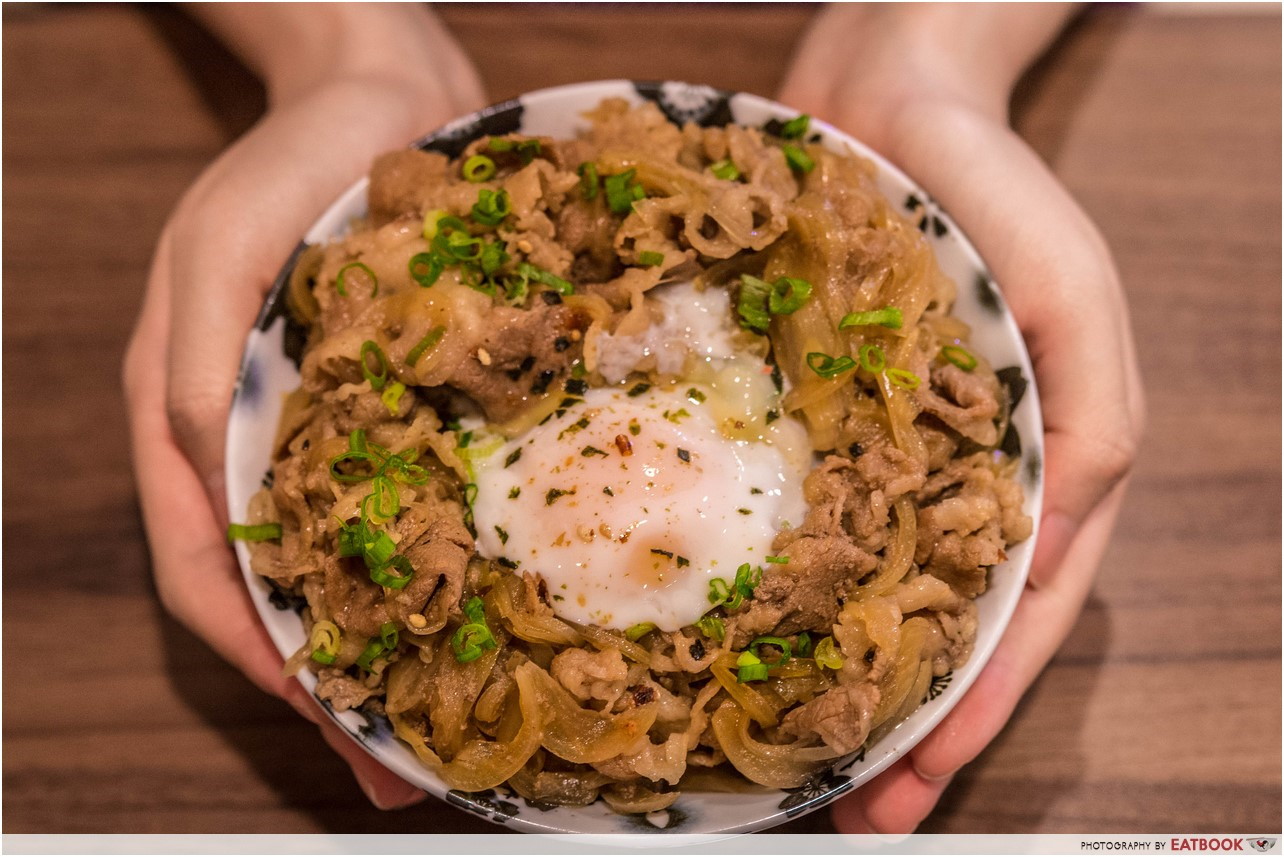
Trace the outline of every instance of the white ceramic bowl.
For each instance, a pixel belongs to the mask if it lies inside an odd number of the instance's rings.
[[[883,739],[838,762],[801,788],[735,794],[685,791],[669,810],[644,816],[618,816],[600,801],[585,808],[546,808],[531,805],[504,787],[477,794],[452,790],[418,762],[412,751],[393,736],[387,720],[351,711],[330,715],[356,742],[395,773],[449,803],[517,830],[550,833],[723,835],[765,829],[815,810],[866,782],[900,758],[938,724],[969,687],[994,650],[1020,597],[1034,550],[1035,537],[1009,549],[1007,561],[992,570],[989,590],[978,599],[979,629],[973,655],[965,666],[933,681],[924,704]],[[1042,493],[1043,430],[1030,362],[1020,334],[981,258],[954,223],[920,187],[872,150],[824,122],[813,120],[811,127],[827,149],[869,157],[879,167],[878,185],[889,200],[910,212],[926,209],[922,225],[943,270],[960,286],[954,314],[972,326],[974,347],[996,365],[1018,399],[1007,443],[1018,443],[1027,512],[1038,522]],[[788,121],[799,112],[757,96],[674,82],[601,81],[540,90],[456,120],[415,145],[455,156],[469,142],[483,135],[516,132],[569,138],[588,125],[580,115],[606,97],[621,97],[635,103],[652,100],[674,121],[759,126],[771,120]],[[248,339],[230,416],[226,464],[230,517],[241,520],[249,498],[265,479],[283,395],[297,387],[302,332],[288,320],[283,289],[299,251],[284,266]],[[255,606],[282,656],[290,656],[306,639],[294,605],[250,569],[244,544],[236,549]],[[364,178],[339,197],[304,237],[308,245],[342,234],[354,217],[365,214],[367,182]],[[299,679],[313,691],[316,677],[304,670]]]

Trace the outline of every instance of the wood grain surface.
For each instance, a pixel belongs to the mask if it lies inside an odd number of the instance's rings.
[[[921,829],[926,832],[1271,832],[1281,827],[1280,804],[1280,21],[1277,9],[1243,15],[1116,7],[1090,11],[1024,81],[1015,103],[1016,124],[1097,221],[1114,251],[1129,295],[1149,397],[1151,425],[1118,529],[1081,622],[998,739],[959,776]],[[392,814],[373,810],[314,728],[259,691],[164,613],[155,599],[130,469],[119,366],[158,231],[186,185],[263,111],[263,92],[250,75],[180,13],[163,7],[5,5],[3,12],[3,642],[4,832],[492,832],[495,827],[435,801]],[[810,6],[482,7],[447,7],[442,14],[476,60],[495,100],[541,86],[597,77],[681,78],[771,95],[781,78],[793,44],[814,11]],[[796,832],[832,830],[819,812],[787,827]],[[642,28],[661,51],[635,50]]]

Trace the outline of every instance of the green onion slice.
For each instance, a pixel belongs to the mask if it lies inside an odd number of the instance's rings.
[[[792,646],[790,642],[784,638],[772,636],[760,636],[751,641],[747,648],[751,651],[761,660],[761,655],[759,651],[759,646],[766,644],[775,646],[781,649],[782,655],[779,661],[775,662],[772,666],[778,666],[787,663],[792,657]]]
[[[818,375],[824,378],[833,378],[843,373],[854,369],[857,364],[851,357],[844,355],[836,358],[830,355],[820,352],[811,352],[806,355],[807,366]]]
[[[708,595],[708,599],[712,605],[717,606],[723,604],[730,598],[731,592],[725,580],[721,578],[714,578],[710,580],[710,591]]]
[[[631,641],[636,641],[647,634],[656,629],[657,626],[653,623],[647,622],[643,622],[630,627],[625,632],[626,637]]]
[[[436,346],[444,334],[445,330],[444,326],[439,325],[431,329],[410,351],[406,357],[406,363],[413,367],[418,360],[430,349]]]
[[[578,167],[577,172],[580,177],[580,188],[584,199],[591,200],[597,197],[599,180],[596,165],[592,162],[584,162]]]
[[[345,297],[347,296],[346,285],[346,273],[351,269],[355,268],[364,272],[369,278],[372,284],[371,297],[375,297],[378,292],[378,280],[372,269],[364,263],[355,261],[347,264],[340,268],[336,280],[336,290],[338,294]]]
[[[767,331],[770,321],[768,309],[768,301],[772,291],[772,285],[756,277],[746,274],[741,274],[741,284],[737,304],[737,309],[742,327],[761,334]]]
[[[839,324],[839,330],[860,326],[877,325],[892,329],[901,329],[903,322],[903,314],[899,308],[889,306],[882,309],[849,313],[842,318]]]
[[[768,304],[771,313],[775,315],[791,314],[803,306],[811,295],[812,287],[808,281],[796,278],[780,277],[772,284]]]
[[[808,173],[814,169],[815,165],[814,159],[810,156],[799,146],[791,144],[783,145],[783,150],[787,163],[793,171],[803,173]]]
[[[377,456],[372,453],[349,449],[347,452],[341,453],[330,460],[329,466],[331,477],[336,481],[344,483],[355,483],[365,481],[372,478],[379,469],[375,464],[378,460]],[[340,465],[348,462],[363,463],[369,463],[375,472],[369,473],[345,473],[338,469]]]
[[[664,254],[652,251],[644,251],[638,254],[638,261],[642,266],[652,267],[664,264]]]
[[[801,139],[808,131],[810,120],[810,116],[806,114],[801,114],[783,125],[781,132],[781,137],[785,139]]]
[[[381,639],[376,638],[371,640],[367,646],[360,655],[356,658],[356,664],[365,670],[370,671],[374,660],[385,652],[385,648]]]
[[[423,252],[415,255],[409,260],[408,269],[411,276],[422,288],[428,288],[435,284],[444,270],[445,264],[441,257],[434,253]]]
[[[734,181],[740,178],[741,172],[730,159],[725,159],[711,164],[709,168],[714,176],[719,179],[729,181]]]
[[[515,142],[509,139],[492,137],[488,142],[488,150],[499,153],[506,152],[513,150],[515,146]]]
[[[477,154],[468,158],[462,166],[462,175],[467,181],[476,183],[488,180],[496,174],[496,163],[490,158],[484,155]]]
[[[227,538],[229,542],[238,540],[255,542],[281,539],[283,532],[280,523],[267,523],[255,525],[249,525],[232,523],[227,528]]]
[[[961,369],[969,372],[976,368],[978,362],[975,356],[965,349],[960,346],[954,345],[947,345],[942,347],[940,354],[947,361]]]
[[[861,345],[858,353],[861,367],[867,372],[874,373],[882,371],[886,365],[886,355],[881,347],[871,344]]]
[[[626,172],[606,177],[604,185],[608,206],[613,213],[620,214],[627,214],[632,210],[633,202],[639,199],[645,198],[645,191],[633,181],[637,169],[630,169]]]
[[[399,409],[400,400],[406,389],[405,385],[400,382],[395,381],[388,385],[381,395],[381,400],[391,416],[397,416]]]
[[[889,368],[886,372],[887,378],[892,385],[905,390],[910,391],[916,390],[921,384],[921,379],[915,373],[899,368]]]
[[[359,360],[363,375],[370,383],[373,390],[378,391],[382,390],[388,380],[389,374],[389,366],[387,358],[378,344],[371,340],[365,340],[361,347]],[[373,356],[377,362],[378,368],[377,372],[371,369],[368,357]]]
[[[372,485],[373,491],[372,495],[374,511],[369,516],[377,523],[382,523],[395,517],[401,510],[399,493],[392,479],[385,475],[375,476]]]
[[[380,585],[390,589],[403,589],[413,577],[415,571],[406,557],[402,555],[396,555],[391,557],[385,565],[370,569],[370,576],[372,580]],[[394,575],[391,570],[390,569],[399,573]]]
[[[479,191],[479,200],[471,207],[471,216],[474,221],[489,226],[497,226],[507,216],[512,213],[510,198],[506,190],[493,191],[486,188]]]
[[[798,657],[803,658],[811,656],[812,642],[809,633],[805,631],[797,634],[795,647]]]
[[[519,274],[529,280],[546,285],[563,295],[569,295],[574,294],[574,285],[570,282],[540,268],[523,261],[519,266]]]
[[[725,626],[722,620],[713,616],[706,615],[696,622],[696,627],[706,636],[718,642],[722,642],[725,638]]]

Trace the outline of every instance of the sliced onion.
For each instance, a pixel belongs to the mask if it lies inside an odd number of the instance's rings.
[[[752,718],[746,711],[733,703],[726,703],[715,712],[712,719],[714,731],[722,750],[738,771],[754,782],[774,788],[793,788],[801,785],[813,774],[825,767],[825,763],[838,757],[839,753],[827,747],[799,747],[795,745],[773,745],[758,741],[750,736],[749,728]]]
[[[646,735],[658,714],[658,703],[651,703],[613,716],[581,707],[576,699],[550,675],[532,663],[524,666],[549,721],[542,738],[542,745],[552,753],[569,762],[580,763],[602,762],[630,752]]]
[[[521,580],[513,575],[505,575],[491,588],[488,599],[493,601],[495,609],[506,622],[514,635],[528,642],[567,646],[578,645],[584,641],[574,628],[554,616],[536,614],[518,606],[524,599]]]

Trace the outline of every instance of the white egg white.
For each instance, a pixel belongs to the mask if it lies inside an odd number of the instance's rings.
[[[782,413],[769,368],[760,359],[735,353],[725,291],[699,293],[688,285],[670,288],[662,300],[666,318],[630,343],[622,343],[634,365],[646,356],[681,346],[683,361],[671,357],[661,372],[688,376],[654,387],[633,384],[591,389],[577,402],[477,462],[474,518],[481,554],[543,577],[556,614],[573,621],[622,630],[644,622],[670,631],[695,623],[709,608],[710,580],[719,576],[730,583],[739,564],[763,565],[778,530],[801,521],[806,509],[801,486],[812,459],[803,427]],[[630,362],[621,357],[614,372]]]

